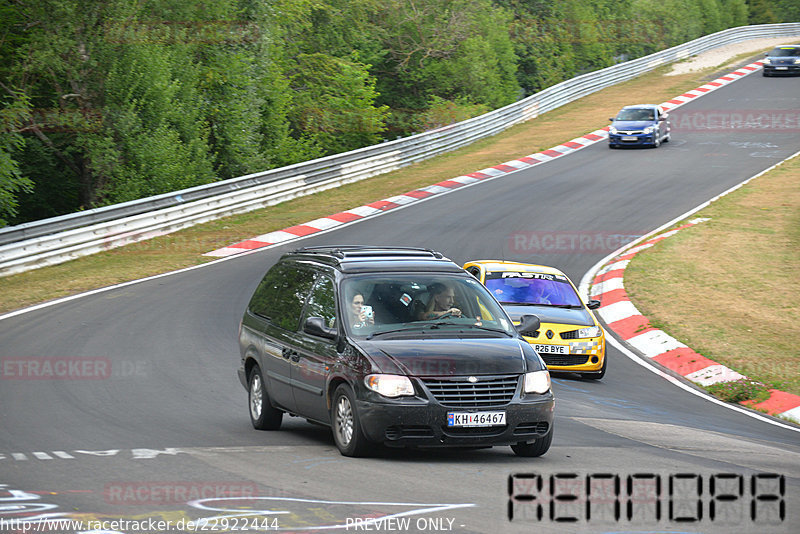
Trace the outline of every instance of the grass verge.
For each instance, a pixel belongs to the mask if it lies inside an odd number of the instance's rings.
[[[714,203],[691,217],[707,217],[711,220],[682,231],[634,257],[625,272],[625,290],[640,312],[666,332],[702,355],[737,371],[754,381],[776,389],[800,395],[800,308],[792,295],[800,270],[800,156],[791,160]],[[744,391],[737,387],[712,392],[739,401],[753,387],[749,386]]]

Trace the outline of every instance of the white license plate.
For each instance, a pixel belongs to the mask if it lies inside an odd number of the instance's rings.
[[[564,345],[543,345],[537,344],[533,346],[535,350],[540,353],[558,354],[562,354],[569,355],[569,347]]]
[[[776,70],[788,70],[788,67],[782,66],[778,66],[780,67],[775,67]]]
[[[502,411],[497,412],[481,412],[465,413],[448,412],[447,417],[447,427],[478,427],[501,426],[506,425],[506,413]]]
[[[638,137],[634,136],[623,136],[620,138],[624,141],[637,141],[638,139]]]

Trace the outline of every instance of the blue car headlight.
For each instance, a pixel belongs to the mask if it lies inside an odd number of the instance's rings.
[[[648,126],[650,127],[646,127],[643,131],[645,134],[649,134],[653,132],[655,130],[655,126]]]
[[[613,126],[610,126],[609,129],[609,133],[613,134],[617,134],[618,130]]]
[[[769,58],[765,58],[763,61],[764,64],[767,65],[771,64],[771,60]]]

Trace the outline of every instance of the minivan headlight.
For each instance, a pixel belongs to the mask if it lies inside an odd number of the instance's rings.
[[[383,396],[391,398],[402,396],[414,396],[414,388],[409,378],[401,375],[379,374],[372,374],[365,377],[365,384],[369,389],[378,393]]]
[[[590,326],[592,327],[587,327],[579,329],[577,336],[579,338],[590,338],[597,337],[601,335],[601,329],[597,326]]]
[[[549,372],[546,370],[539,370],[541,371],[530,372],[525,374],[525,378],[524,389],[525,393],[532,393],[543,394],[548,392],[551,387],[551,381]]]

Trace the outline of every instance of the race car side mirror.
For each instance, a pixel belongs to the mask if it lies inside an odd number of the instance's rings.
[[[601,303],[601,301],[597,300],[591,300],[587,303],[587,307],[590,309],[596,309],[600,307]]]

